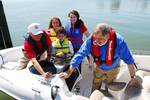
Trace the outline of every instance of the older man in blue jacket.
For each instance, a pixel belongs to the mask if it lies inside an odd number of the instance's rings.
[[[78,68],[79,65],[84,58],[85,57],[90,54],[94,57],[94,61],[96,65],[96,67],[94,71],[94,77],[92,90],[98,89],[100,86],[102,82],[102,79],[105,77],[108,83],[112,82],[116,77],[119,72],[119,63],[121,59],[128,65],[129,72],[131,77],[131,80],[133,80],[131,84],[135,84],[139,83],[137,79],[135,79],[135,71],[134,60],[130,51],[123,37],[117,33],[108,25],[104,23],[101,23],[97,25],[95,30],[91,36],[87,39],[81,47],[79,51],[75,54],[71,61],[69,70],[60,74],[60,78],[61,77],[65,79],[69,77],[75,68]]]

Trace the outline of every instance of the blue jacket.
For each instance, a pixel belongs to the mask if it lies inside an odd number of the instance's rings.
[[[119,62],[121,59],[127,64],[133,64],[134,62],[134,60],[130,51],[123,37],[117,33],[116,34],[116,38],[115,43],[116,41],[115,45],[114,56],[113,64],[110,66],[109,66],[104,63],[103,63],[98,67],[104,70],[110,70],[116,67],[116,66]],[[91,54],[92,49],[91,46],[91,40],[92,36],[90,36],[83,44],[77,53],[75,54],[70,63],[74,68],[78,67],[83,59],[84,59],[84,57],[90,54]],[[100,59],[101,61],[105,61],[106,55],[106,54],[108,43],[106,43],[106,44],[100,47]]]
[[[82,37],[83,39],[83,35],[84,34],[80,33],[80,25],[79,27],[75,27],[72,32],[71,34],[71,29],[70,31],[71,27],[70,23],[71,22],[67,21],[66,26],[66,30],[68,39],[70,40],[73,46],[73,48],[78,48],[78,50],[81,46],[83,42]]]

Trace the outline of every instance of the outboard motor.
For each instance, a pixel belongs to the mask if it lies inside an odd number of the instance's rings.
[[[51,89],[51,94],[52,100],[55,100],[56,97],[58,92],[59,86],[52,86]]]

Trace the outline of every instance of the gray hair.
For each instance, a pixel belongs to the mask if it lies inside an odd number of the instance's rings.
[[[93,33],[93,34],[97,35],[95,34],[99,34],[98,33],[101,29],[102,33],[103,38],[104,37],[109,34],[110,34],[109,30],[110,32],[110,28],[108,24],[104,23],[100,23],[98,24],[97,25]]]

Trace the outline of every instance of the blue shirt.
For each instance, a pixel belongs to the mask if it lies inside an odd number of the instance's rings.
[[[114,53],[114,57],[113,62],[111,66],[109,66],[104,63],[99,66],[99,68],[103,69],[104,70],[110,70],[114,68],[118,64],[121,59],[127,64],[134,64],[134,60],[130,51],[123,37],[117,33],[116,32],[115,48]],[[74,68],[77,68],[80,64],[81,62],[84,58],[85,57],[90,54],[91,54],[92,50],[91,45],[92,34],[83,44],[77,53],[75,54],[70,63]],[[106,44],[100,47],[100,59],[101,61],[105,61],[106,59],[106,55],[107,51],[108,41]]]

